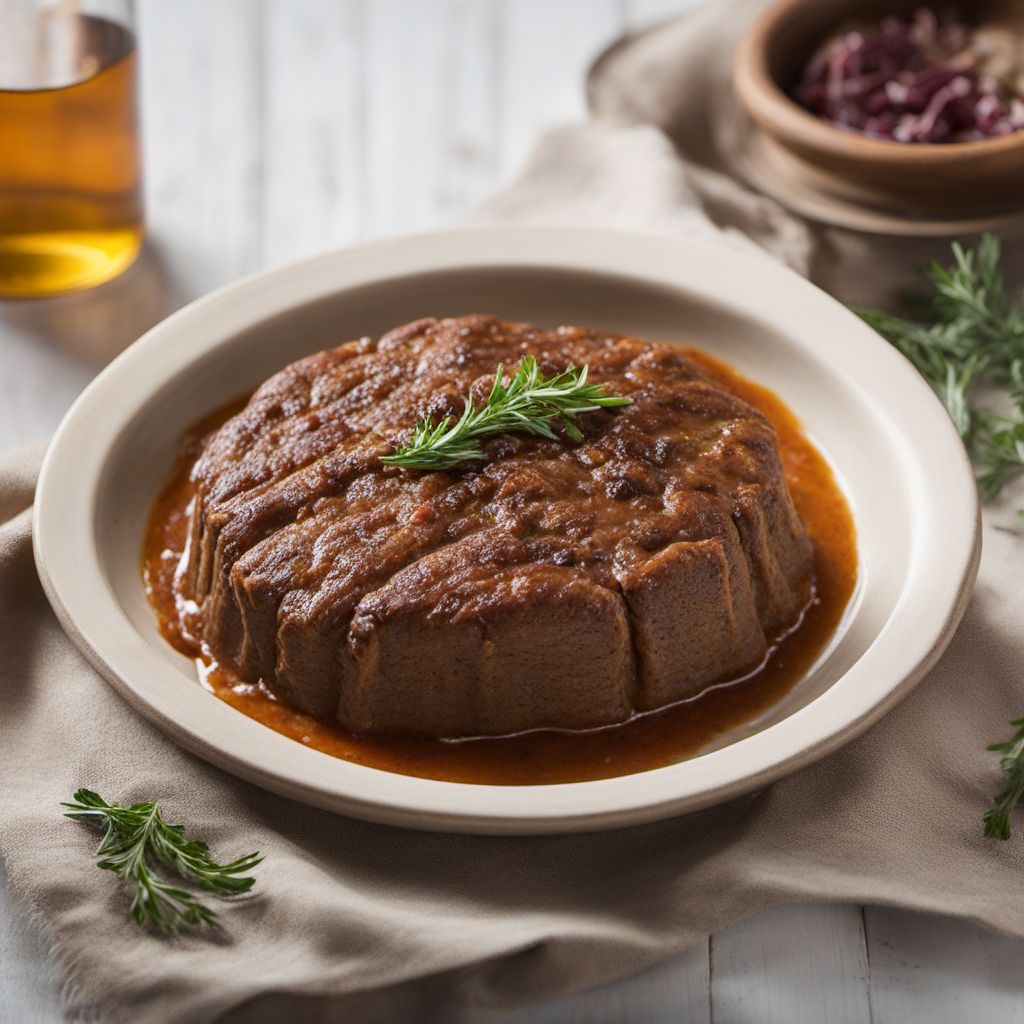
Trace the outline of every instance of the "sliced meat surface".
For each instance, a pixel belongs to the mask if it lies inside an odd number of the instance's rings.
[[[339,721],[350,730],[457,737],[607,726],[697,695],[709,686],[746,674],[763,661],[771,638],[795,622],[812,593],[810,546],[785,484],[774,431],[763,415],[726,389],[678,348],[576,327],[548,331],[483,315],[415,323],[300,360],[261,385],[245,408],[210,436],[192,470],[196,489],[186,561],[177,577],[182,597],[199,605],[203,643],[214,658],[320,719]],[[510,373],[524,354],[535,355],[545,375],[587,363],[591,378],[633,404],[579,416],[582,443],[505,434],[484,442],[486,461],[438,473],[401,469],[380,462],[423,416],[459,415],[467,398],[482,400],[500,363]]]

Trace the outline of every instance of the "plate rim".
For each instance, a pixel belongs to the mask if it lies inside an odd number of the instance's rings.
[[[43,460],[33,514],[33,546],[40,580],[62,626],[98,672],[139,713],[188,750],[235,775],[293,799],[369,820],[430,830],[500,834],[545,834],[622,827],[703,808],[747,793],[815,761],[857,737],[898,703],[925,676],[947,645],[970,597],[981,554],[980,506],[968,457],[943,406],[907,361],[844,306],[770,257],[723,243],[593,227],[477,225],[365,242],[252,274],[192,302],[150,329],[92,381],[66,414]],[[858,356],[875,366],[882,390],[902,389],[922,422],[907,434],[923,447],[917,456],[943,468],[942,475],[921,473],[920,485],[941,492],[945,577],[928,596],[937,605],[931,627],[900,648],[903,666],[887,686],[869,678],[854,697],[849,686],[837,700],[836,685],[780,722],[728,746],[693,759],[646,772],[589,782],[501,787],[402,776],[336,759],[293,742],[215,700],[200,722],[169,713],[167,696],[133,675],[128,656],[139,653],[123,628],[145,643],[107,586],[93,533],[94,505],[106,468],[131,417],[106,425],[107,447],[85,452],[77,439],[97,408],[133,407],[122,384],[145,364],[152,394],[215,347],[203,334],[228,342],[233,334],[289,308],[385,278],[467,266],[526,266],[618,275],[659,285],[675,283],[665,267],[689,268],[720,301],[720,275],[747,280],[747,302],[732,299],[731,308],[740,311],[786,293],[860,346]],[[223,724],[226,734],[247,734],[286,764],[256,763],[251,752],[225,747],[214,734]],[[69,523],[62,513],[69,489],[86,498],[85,513]],[[899,616],[902,600],[870,646],[844,676],[857,669]],[[124,619],[109,636],[102,612]],[[224,712],[244,720],[258,734],[235,722],[230,729]],[[828,726],[834,704],[846,713]],[[217,317],[236,320],[233,331],[225,330]],[[342,785],[324,785],[323,775],[340,778]],[[336,766],[328,772],[315,758],[326,758]],[[186,338],[169,345],[165,338],[185,332]],[[835,351],[825,360],[839,373]],[[904,409],[886,410],[900,423]],[[126,644],[125,655],[116,649],[118,638]],[[809,357],[808,344],[793,339]]]

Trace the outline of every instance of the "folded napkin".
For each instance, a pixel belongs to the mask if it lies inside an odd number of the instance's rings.
[[[325,1020],[443,1020],[454,1008],[525,1004],[610,980],[664,959],[745,915],[787,902],[846,901],[894,905],[966,917],[1005,932],[1024,936],[1024,835],[1009,844],[982,839],[979,816],[1001,780],[985,744],[1008,734],[1007,718],[1024,713],[1021,537],[1005,529],[1012,520],[1012,501],[987,513],[980,583],[963,624],[942,662],[905,702],[863,737],[824,761],[741,801],[654,825],[595,835],[506,839],[424,834],[354,821],[292,803],[225,774],[177,748],[127,707],[78,654],[53,617],[36,577],[31,554],[30,509],[39,453],[12,458],[0,467],[0,682],[0,847],[15,905],[34,919],[63,974],[69,1009],[114,1022]],[[542,146],[525,179],[485,210],[485,217],[614,222],[681,233],[711,234],[709,195],[729,206],[727,244],[765,243],[794,265],[808,270],[817,254],[815,233],[771,203],[731,184],[723,172],[685,163],[661,130],[635,122],[584,126],[557,134]],[[266,855],[254,894],[222,907],[223,936],[162,940],[128,924],[123,891],[90,861],[97,839],[85,826],[62,819],[58,805],[83,784],[123,803],[154,798],[224,857],[259,849]],[[716,23],[706,14],[659,30],[678,47]],[[672,91],[648,68],[634,86],[671,99]],[[726,40],[703,53],[721,67]]]

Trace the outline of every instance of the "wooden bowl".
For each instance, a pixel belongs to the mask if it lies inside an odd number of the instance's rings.
[[[831,196],[910,216],[959,215],[1003,212],[1024,205],[1024,131],[994,139],[948,144],[907,143],[876,139],[831,126],[797,104],[787,93],[817,46],[848,19],[876,20],[891,14],[908,13],[924,5],[922,0],[781,0],[763,13],[742,39],[735,56],[734,83],[740,102],[771,142],[793,158],[793,172],[804,180],[795,183]],[[1003,25],[1024,33],[1024,5],[1018,0],[975,0],[960,6],[974,23]]]

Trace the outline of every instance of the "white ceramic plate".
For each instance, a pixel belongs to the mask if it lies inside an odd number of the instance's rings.
[[[263,273],[195,302],[150,331],[101,374],[68,413],[44,461],[35,508],[36,558],[44,586],[64,626],[99,671],[135,709],[184,746],[224,769],[290,797],[358,817],[428,829],[493,833],[540,833],[607,828],[667,817],[743,794],[820,758],[863,731],[909,691],[943,650],[965,607],[976,572],[980,541],[976,493],[968,461],[944,410],[910,365],[848,311],[811,285],[769,259],[723,247],[614,232],[575,229],[480,228],[372,243]],[[217,700],[198,684],[193,664],[161,640],[140,579],[140,549],[147,513],[186,426],[302,355],[426,315],[456,315],[482,311],[543,324],[577,323],[704,347],[781,395],[830,459],[855,511],[861,569],[858,596],[833,644],[792,693],[764,719],[722,739],[725,745],[673,766],[608,780],[534,787],[477,786],[406,777],[338,760],[279,735]]]

